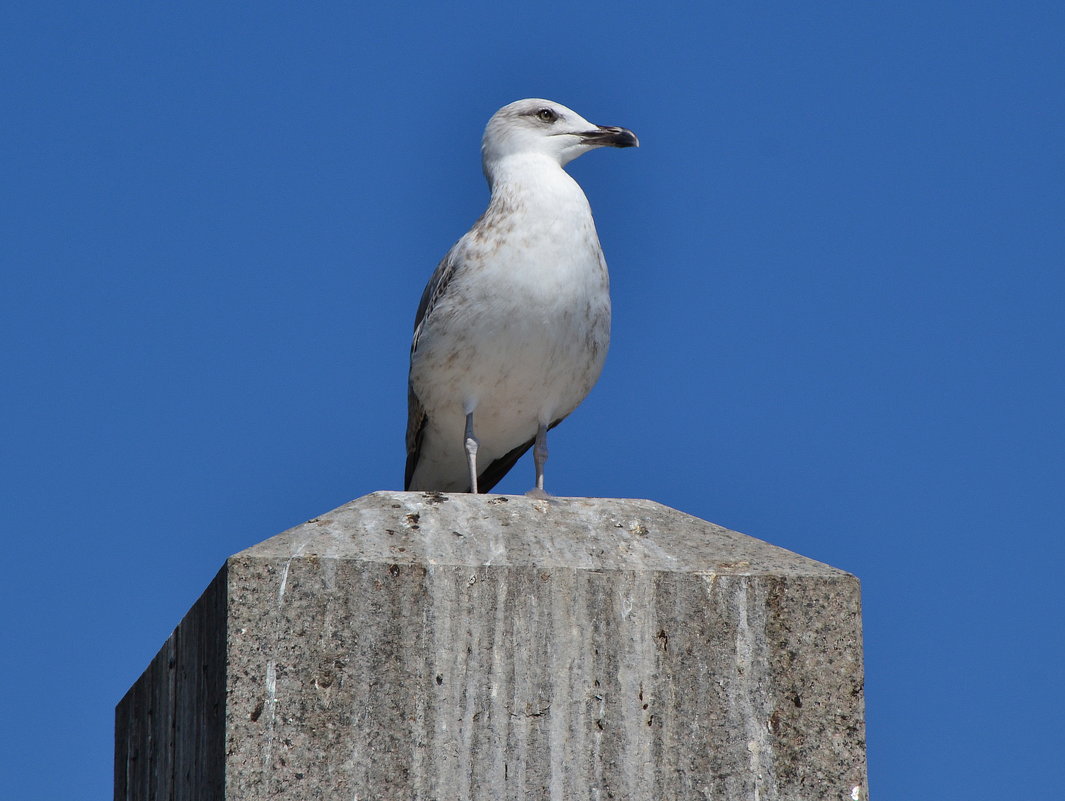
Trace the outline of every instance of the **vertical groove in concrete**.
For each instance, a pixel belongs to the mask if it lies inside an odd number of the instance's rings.
[[[525,799],[862,799],[866,797],[859,586],[853,576],[648,501],[374,493],[235,555],[117,709],[115,799],[413,799],[417,801]]]

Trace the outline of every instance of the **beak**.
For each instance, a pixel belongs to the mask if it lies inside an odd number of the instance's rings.
[[[639,141],[636,135],[630,130],[614,126],[598,126],[593,130],[579,134],[582,144],[594,146],[609,146],[621,148],[626,147],[639,147]]]

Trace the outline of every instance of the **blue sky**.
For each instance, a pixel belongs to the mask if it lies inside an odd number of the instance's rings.
[[[111,797],[112,709],[228,555],[367,492],[402,487],[408,341],[418,296],[435,263],[481,212],[488,198],[477,151],[484,122],[498,106],[525,96],[551,97],[598,123],[628,126],[641,136],[640,150],[594,152],[570,166],[591,200],[612,274],[615,332],[605,371],[594,393],[552,436],[546,486],[553,494],[650,498],[853,572],[863,580],[870,780],[874,798],[1037,798],[1065,784],[1060,754],[1065,477],[1065,322],[1065,7],[1058,3],[570,4],[477,3],[361,9],[355,4],[8,4],[0,14],[4,172],[0,186],[3,535],[9,568],[0,587],[4,637],[0,674],[6,694],[0,758],[11,799]],[[497,489],[522,493],[532,484],[532,462],[522,462]]]

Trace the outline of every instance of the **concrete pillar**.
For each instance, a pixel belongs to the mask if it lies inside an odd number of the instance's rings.
[[[421,493],[377,492],[233,555],[116,710],[116,800],[335,799],[416,801],[760,799],[867,799],[859,582],[849,574],[649,501]]]

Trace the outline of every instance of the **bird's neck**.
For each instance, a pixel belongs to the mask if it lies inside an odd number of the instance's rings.
[[[493,202],[509,198],[521,198],[525,205],[562,203],[567,205],[576,202],[586,204],[586,199],[579,185],[555,160],[545,155],[531,153],[511,155],[484,167],[491,191]]]

